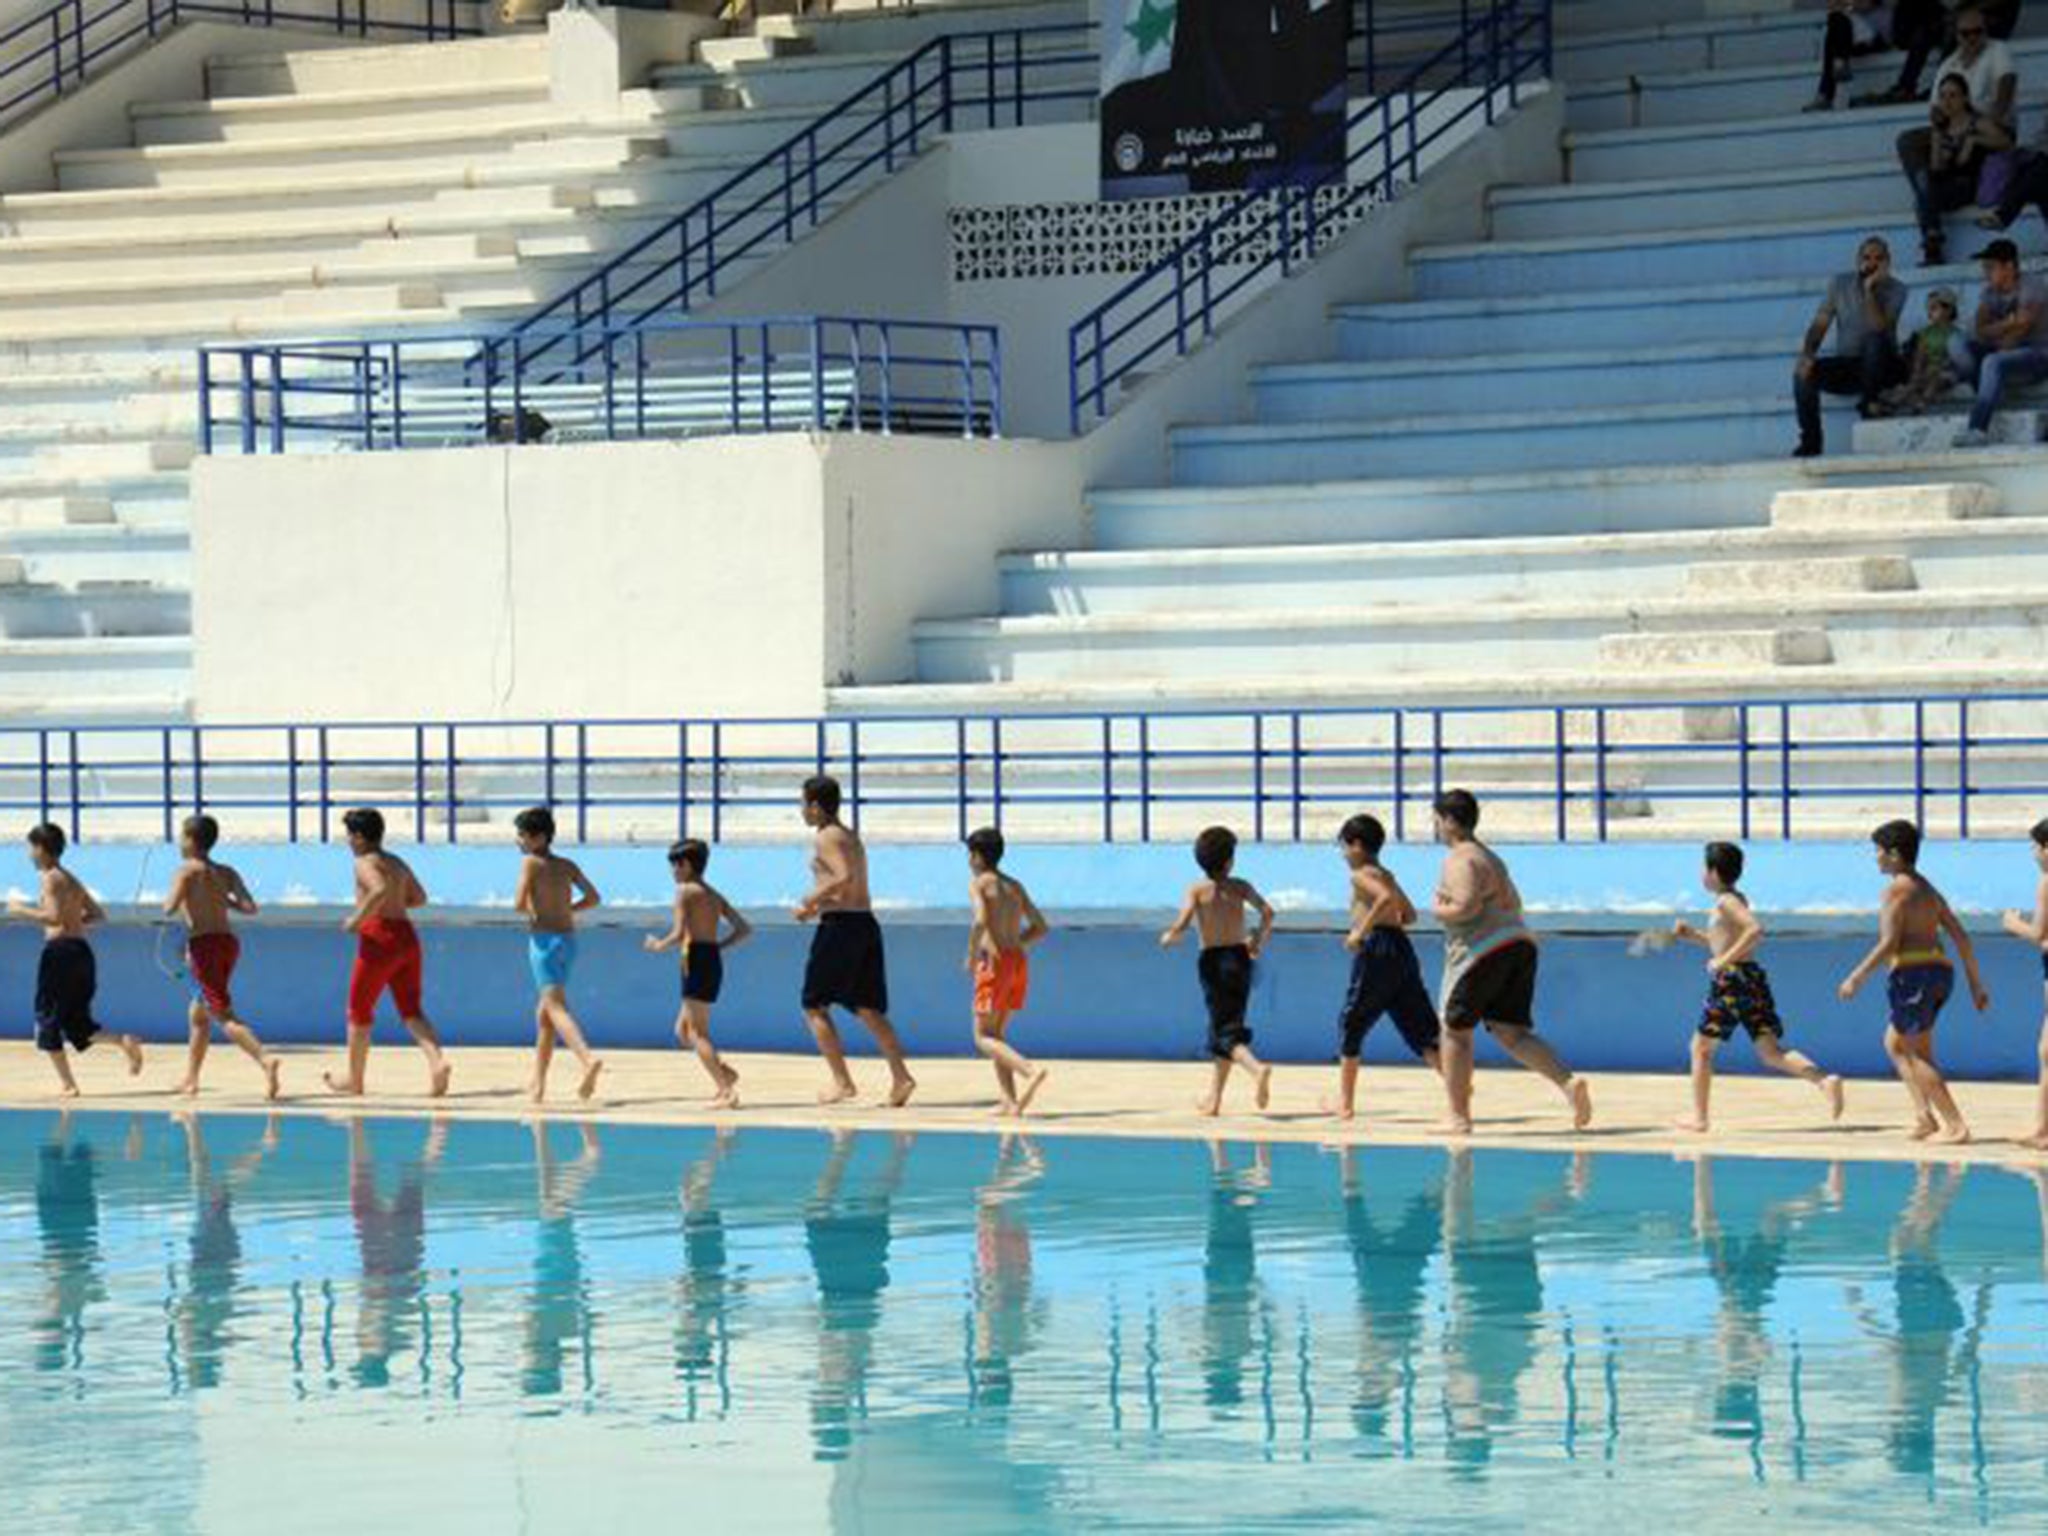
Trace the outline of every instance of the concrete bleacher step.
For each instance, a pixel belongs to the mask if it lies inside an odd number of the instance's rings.
[[[378,44],[359,47],[290,49],[219,56],[206,61],[207,97],[215,99],[374,90],[432,89],[449,81],[523,83],[549,75],[548,41],[544,33],[516,34],[427,44]]]
[[[1602,636],[1599,642],[1599,663],[1609,668],[1663,670],[1702,664],[1717,666],[1752,665],[1761,668],[1824,666],[1834,660],[1828,633],[1821,628],[1732,629],[1703,633],[1640,632]]]
[[[1950,446],[1957,433],[1967,426],[1967,403],[1918,415],[1856,421],[1852,430],[1852,449],[1859,454],[1889,454],[1934,452]],[[2000,445],[2035,446],[2048,439],[2048,409],[2024,401],[2016,406],[2008,405],[1997,412],[1986,430],[1991,441]]]
[[[0,304],[0,341],[89,338],[188,337],[219,341],[241,334],[260,334],[284,328],[302,333],[310,326],[347,331],[362,325],[448,317],[438,283],[377,278],[361,283],[351,281],[283,290],[241,284],[231,291],[188,298],[31,305],[17,309]],[[505,259],[499,266],[516,269],[517,260]]]
[[[49,302],[126,303],[140,297],[166,299],[220,290],[277,289],[342,281],[373,273],[391,281],[415,276],[426,280],[480,262],[517,256],[522,237],[576,224],[573,213],[510,228],[449,233],[348,230],[307,234],[285,227],[259,243],[216,238],[173,243],[107,243],[49,251],[0,241],[0,307]]]
[[[1903,525],[1996,518],[2004,501],[1995,486],[1979,482],[1926,483],[1780,491],[1772,500],[1770,512],[1772,526],[1783,529],[1890,529]]]
[[[31,530],[83,526],[108,526],[117,522],[112,498],[79,494],[12,496],[0,494],[0,530]]]
[[[1877,592],[1915,590],[1919,584],[1912,560],[1904,556],[1867,554],[1824,558],[1718,561],[1693,565],[1686,572],[1687,589],[1709,595],[1737,592],[1793,597],[1844,592]]]
[[[64,714],[72,714],[71,700],[94,696],[110,701],[156,701],[185,695],[192,654],[189,638],[180,634],[134,637],[89,637],[58,639],[20,639],[0,636],[0,704],[30,707],[49,704],[52,688],[63,688]]]
[[[1800,220],[1823,206],[1833,218],[1855,215],[1894,223],[1901,207],[1902,177],[1895,159],[1705,174],[1646,182],[1574,182],[1553,186],[1496,188],[1488,193],[1488,230],[1493,239],[1515,241],[1719,228],[1731,223],[1754,224]]]
[[[717,69],[767,61],[811,53],[814,46],[809,37],[794,33],[771,32],[758,34],[701,39],[695,47],[698,61]]]
[[[1594,30],[1560,28],[1555,48],[1555,66],[1561,77],[1574,82],[1603,82],[1629,76],[1711,71],[1741,71],[1780,66],[1804,67],[1817,78],[1822,19],[1810,8],[1771,11],[1757,6],[1748,14],[1728,14]],[[2021,10],[2016,39],[2038,38],[2048,31],[2048,25],[2030,6]],[[1868,60],[1868,73],[1888,82],[1890,74],[1880,74],[1891,55]]]
[[[516,127],[548,109],[549,83],[545,74],[524,80],[469,82],[451,79],[429,87],[145,102],[131,105],[129,115],[135,146],[263,141],[370,132],[431,131],[458,125],[476,128],[497,126]]]

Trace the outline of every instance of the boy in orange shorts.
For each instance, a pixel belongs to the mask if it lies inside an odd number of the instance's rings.
[[[1048,934],[1048,925],[1021,883],[999,871],[1006,847],[1000,831],[982,827],[967,838],[973,920],[966,965],[975,978],[974,1005],[977,1050],[992,1061],[1001,1097],[998,1115],[1019,1118],[1026,1114],[1046,1079],[1048,1070],[1031,1062],[1003,1038],[1011,1017],[1024,1006],[1028,992],[1028,948]]]

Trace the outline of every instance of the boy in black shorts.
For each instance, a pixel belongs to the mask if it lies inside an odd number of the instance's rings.
[[[1338,1100],[1323,1107],[1339,1120],[1353,1120],[1362,1043],[1383,1014],[1391,1016],[1407,1047],[1433,1070],[1440,1072],[1440,1023],[1407,931],[1417,912],[1396,879],[1378,860],[1387,836],[1379,819],[1362,813],[1345,821],[1338,840],[1351,874],[1351,926],[1343,943],[1354,958],[1339,1024],[1342,1035]]]
[[[1802,1053],[1782,1049],[1783,1030],[1767,975],[1754,957],[1764,938],[1764,929],[1738,885],[1745,865],[1741,848],[1729,842],[1712,842],[1705,846],[1703,884],[1715,898],[1714,912],[1705,931],[1681,919],[1674,924],[1673,936],[1708,948],[1709,994],[1692,1048],[1693,1116],[1679,1122],[1679,1129],[1702,1134],[1709,1128],[1709,1107],[1716,1052],[1740,1028],[1748,1031],[1761,1065],[1811,1082],[1826,1097],[1833,1121],[1842,1119],[1845,1099],[1842,1079],[1824,1072]]]
[[[709,859],[709,846],[693,838],[674,843],[667,854],[676,886],[673,920],[669,932],[645,940],[648,952],[681,951],[682,1001],[676,1022],[677,1041],[685,1049],[693,1048],[715,1087],[713,1108],[738,1109],[737,1072],[722,1060],[709,1034],[710,1011],[722,992],[724,953],[744,942],[753,932],[751,924],[702,878]]]
[[[1252,1033],[1246,1021],[1254,964],[1270,936],[1274,920],[1273,910],[1253,886],[1232,875],[1237,839],[1229,828],[1207,827],[1196,839],[1193,855],[1206,877],[1191,887],[1175,920],[1161,936],[1162,948],[1175,946],[1191,924],[1197,927],[1203,944],[1197,967],[1209,1019],[1209,1053],[1215,1066],[1211,1090],[1197,1105],[1198,1112],[1211,1118],[1219,1113],[1223,1091],[1233,1063],[1254,1076],[1256,1106],[1263,1111],[1270,1103],[1272,1070],[1251,1051]],[[1258,911],[1260,920],[1256,933],[1246,940],[1245,907]]]
[[[37,1048],[47,1055],[58,1077],[62,1097],[73,1098],[80,1093],[64,1049],[84,1053],[102,1030],[92,1015],[97,985],[96,959],[86,936],[88,926],[105,921],[106,913],[84,885],[61,864],[67,840],[61,827],[42,823],[26,834],[31,862],[39,873],[39,898],[34,906],[11,901],[5,914],[12,919],[34,923],[44,928],[45,944],[40,958],[34,999]],[[137,1037],[123,1033],[111,1037],[125,1057],[130,1076],[140,1073],[143,1051]]]

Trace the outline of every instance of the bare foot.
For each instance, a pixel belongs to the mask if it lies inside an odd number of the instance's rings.
[[[1220,1098],[1206,1098],[1197,1100],[1195,1106],[1195,1112],[1202,1117],[1211,1118],[1217,1117],[1220,1111]]]
[[[529,1102],[537,1106],[544,1103],[545,1095],[545,1084],[537,1079],[530,1079],[524,1090]]]
[[[1016,1114],[1020,1119],[1027,1114],[1049,1075],[1049,1068],[1037,1067],[1027,1077],[1025,1087],[1017,1103]]]
[[[1840,1122],[1845,1112],[1845,1085],[1839,1075],[1828,1075],[1819,1086],[1828,1101],[1832,1121]]]
[[[2016,1144],[2022,1147],[2038,1151],[2048,1151],[2048,1130],[2037,1130],[2036,1132],[2019,1140]]]
[[[1354,1107],[1341,1104],[1327,1097],[1320,1099],[1320,1108],[1324,1114],[1343,1122],[1351,1122],[1355,1117]]]
[[[173,1089],[174,1094],[188,1098],[196,1097],[198,1090],[198,1083],[194,1080],[189,1078],[179,1082]]]
[[[1015,1115],[1017,1106],[1015,1100],[1010,1098],[1001,1098],[991,1109],[989,1113],[992,1118],[1009,1118]]]
[[[918,1087],[915,1079],[906,1075],[895,1082],[888,1098],[888,1107],[897,1108],[905,1107]]]
[[[1907,1134],[1909,1139],[1917,1141],[1924,1141],[1934,1136],[1939,1127],[1937,1122],[1932,1117],[1917,1121]]]
[[[323,1071],[322,1080],[329,1091],[342,1096],[361,1096],[363,1092],[362,1085],[338,1078],[330,1071]]]
[[[281,1061],[274,1057],[266,1060],[263,1065],[266,1081],[266,1089],[265,1096],[268,1101],[276,1101],[280,1095]]]
[[[453,1068],[444,1062],[430,1072],[430,1097],[436,1099],[444,1098],[448,1093]]]
[[[1573,1077],[1569,1091],[1573,1112],[1573,1126],[1575,1130],[1585,1130],[1594,1116],[1590,1090],[1581,1078]]]
[[[605,1066],[603,1059],[595,1059],[586,1066],[578,1087],[578,1097],[587,1103],[594,1095],[599,1077]]]
[[[1697,1117],[1684,1117],[1674,1122],[1674,1129],[1683,1132],[1693,1134],[1704,1134],[1709,1130],[1709,1124],[1705,1119]]]
[[[740,1100],[733,1082],[729,1080],[725,1086],[716,1094],[711,1102],[711,1107],[715,1109],[732,1110],[740,1108]]]
[[[1959,1123],[1954,1126],[1940,1130],[1932,1139],[1939,1144],[1957,1146],[1970,1144],[1972,1136],[1966,1124]]]
[[[116,1043],[127,1059],[128,1070],[130,1077],[139,1075],[143,1067],[143,1052],[140,1042],[135,1036],[123,1034],[117,1037]]]
[[[819,1091],[817,1100],[822,1106],[846,1102],[855,1098],[857,1094],[856,1085],[850,1081],[843,1083],[835,1083]]]
[[[721,1062],[720,1072],[724,1092],[729,1092],[735,1089],[740,1080],[740,1075],[737,1070]]]
[[[1269,1107],[1271,1099],[1271,1089],[1272,1067],[1264,1066],[1256,1076],[1255,1106],[1262,1111]]]
[[[1466,1137],[1472,1135],[1473,1127],[1471,1120],[1455,1117],[1449,1117],[1435,1124],[1434,1130],[1440,1135],[1456,1137]]]
[[[68,1100],[80,1098],[80,1088],[74,1083],[61,1085],[58,1091],[58,1098]]]

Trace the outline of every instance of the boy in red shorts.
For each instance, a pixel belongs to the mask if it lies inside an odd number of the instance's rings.
[[[187,1098],[196,1095],[214,1024],[218,1022],[227,1038],[256,1063],[265,1076],[267,1100],[278,1098],[281,1062],[265,1050],[255,1032],[235,1014],[230,981],[240,956],[240,942],[232,930],[231,914],[254,916],[259,908],[236,870],[212,860],[220,829],[214,817],[200,813],[184,820],[179,845],[184,861],[174,878],[164,904],[166,917],[181,918],[187,926],[187,962],[196,993],[189,1008],[188,1070],[175,1091]]]
[[[1046,1080],[1048,1070],[1031,1062],[1003,1038],[1010,1018],[1024,1006],[1028,992],[1028,948],[1047,935],[1049,927],[1022,884],[999,870],[1006,846],[999,830],[982,827],[965,840],[972,877],[970,891],[973,914],[967,965],[975,979],[974,1004],[977,1050],[993,1063],[1001,1098],[998,1115],[1022,1118]]]
[[[406,862],[384,851],[385,822],[379,811],[366,808],[349,811],[342,821],[355,862],[356,904],[343,929],[358,936],[358,952],[350,980],[348,1007],[348,1070],[345,1078],[322,1074],[331,1091],[350,1096],[362,1095],[377,1001],[388,989],[402,1022],[427,1057],[430,1095],[438,1099],[446,1094],[451,1073],[437,1035],[422,1009],[423,955],[409,912],[426,904],[428,896]]]

